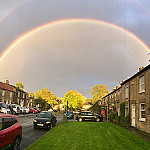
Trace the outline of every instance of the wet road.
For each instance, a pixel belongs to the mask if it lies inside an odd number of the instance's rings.
[[[18,115],[18,116],[23,128],[22,129],[22,141],[20,145],[20,150],[23,150],[24,149],[33,143],[48,131],[43,129],[34,129],[33,126],[33,121],[36,116],[36,114],[27,114],[23,115]],[[56,113],[57,123],[58,124],[62,122],[63,120],[63,115],[61,114]]]

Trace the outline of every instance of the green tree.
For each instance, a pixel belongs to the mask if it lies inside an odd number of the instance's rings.
[[[99,100],[103,100],[101,99],[110,92],[107,88],[107,86],[106,85],[102,85],[98,84],[99,85],[94,86],[91,91],[93,98],[92,104],[93,102],[93,104]]]
[[[22,82],[16,81],[18,82],[14,85],[17,87],[22,90],[24,89],[24,86]]]
[[[64,96],[64,102],[63,100],[64,106],[67,106],[67,100],[68,102],[68,107],[71,109],[76,109],[74,110],[81,109],[82,109],[82,107],[84,103],[86,100],[86,99],[82,94],[75,90],[76,91],[71,90],[67,92]]]

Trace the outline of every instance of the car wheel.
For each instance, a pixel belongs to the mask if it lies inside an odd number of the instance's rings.
[[[78,121],[81,122],[84,120],[81,118],[80,117]]]
[[[51,129],[51,125],[50,123],[50,127],[47,128],[47,132],[48,131]]]
[[[96,118],[96,122],[99,122],[101,120],[98,118]]]
[[[34,129],[38,129],[37,128],[34,124]]]
[[[16,137],[16,139],[14,141],[13,146],[13,150],[19,150],[20,149],[19,146],[21,142],[21,138],[20,137]]]

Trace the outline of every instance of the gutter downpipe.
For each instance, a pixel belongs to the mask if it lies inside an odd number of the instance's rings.
[[[130,82],[129,80],[129,112],[130,124],[131,127],[131,111],[130,100],[131,96],[130,98],[131,95],[130,92],[131,92],[130,88],[131,90]]]

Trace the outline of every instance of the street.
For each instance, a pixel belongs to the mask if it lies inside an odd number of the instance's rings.
[[[36,114],[26,114],[24,115],[18,115],[18,117],[22,125],[22,141],[20,145],[20,150],[23,150],[24,149],[33,143],[47,132],[49,131],[42,129],[34,129],[33,126],[33,121],[36,116]],[[58,113],[56,113],[57,123],[58,124],[62,122],[63,120],[63,115]]]

